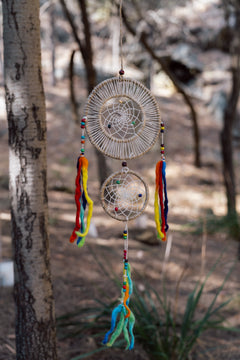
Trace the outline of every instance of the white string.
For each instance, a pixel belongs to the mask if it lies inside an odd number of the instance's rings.
[[[140,83],[129,79],[112,78],[103,82],[96,87],[90,95],[87,105],[86,114],[88,117],[87,129],[90,140],[100,151],[111,157],[118,159],[131,159],[142,155],[151,148],[156,141],[160,131],[160,113],[156,101],[147,88]]]
[[[123,42],[122,25],[122,0],[120,0],[119,10],[120,26],[120,62],[121,70],[123,70]]]
[[[126,172],[122,171],[114,174],[107,179],[103,185],[102,190],[102,204],[107,213],[113,217],[118,220],[125,221],[130,220],[139,216],[146,206],[147,201],[148,197],[148,192],[147,187],[143,180],[138,176],[134,173],[130,171]]]
[[[124,249],[126,252],[126,259],[128,259],[128,221],[126,221],[125,230],[127,234],[126,240],[125,238],[124,240]]]
[[[109,133],[113,138],[120,139],[128,139],[134,136],[141,127],[142,123],[141,109],[138,107],[137,103],[135,103],[128,98],[116,98],[110,101],[109,105],[105,103],[104,107],[101,114],[102,116],[102,123],[104,127]]]

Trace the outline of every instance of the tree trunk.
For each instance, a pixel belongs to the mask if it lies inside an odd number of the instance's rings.
[[[232,69],[232,88],[227,107],[224,113],[224,124],[221,133],[222,156],[223,160],[223,170],[224,182],[226,191],[227,203],[227,215],[230,217],[236,217],[236,195],[235,178],[233,160],[232,132],[233,126],[234,121],[236,116],[237,106],[239,96],[240,86],[239,61],[239,56],[238,59],[238,66]]]
[[[239,38],[240,16],[240,5],[238,0],[236,0],[230,5],[226,2],[224,2],[225,14],[227,20],[229,17],[230,10],[229,6],[231,6],[231,12],[233,11],[235,18],[235,22],[233,30],[233,37],[230,46],[232,57],[232,86],[227,105],[224,114],[224,122],[221,134],[222,155],[223,163],[223,172],[227,201],[227,214],[229,217],[237,219],[236,202],[236,192],[234,168],[233,157],[233,125],[237,115],[237,107],[239,99],[240,87],[240,42]]]
[[[49,9],[50,25],[50,38],[51,56],[51,68],[52,66],[51,73],[51,82],[52,86],[55,86],[56,84],[56,77],[55,72],[56,74],[55,61],[56,57],[55,40],[55,34],[56,30],[55,23],[55,4],[53,1]]]
[[[88,17],[86,1],[84,0],[78,0],[79,8],[81,12],[82,22],[84,29],[84,41],[80,39],[76,26],[66,4],[65,0],[60,0],[64,13],[68,20],[71,27],[74,38],[77,43],[82,56],[85,67],[88,92],[89,94],[96,85],[96,73],[95,68],[93,62],[93,54],[91,38],[91,31],[89,19]],[[98,169],[98,173],[100,184],[101,186],[106,178],[106,177],[110,175],[110,170],[107,164],[105,155],[100,152],[95,148],[95,154],[97,158]],[[71,100],[75,99],[74,91],[73,76],[72,72],[70,81],[73,81],[70,85],[72,93],[71,94]],[[70,69],[73,69],[74,54],[73,52],[70,62]]]
[[[46,161],[46,117],[44,93],[42,80],[41,67],[39,0],[3,0],[3,23],[5,85],[9,135],[10,188],[12,227],[12,234],[14,253],[14,267],[15,275],[14,294],[16,309],[16,360],[57,360],[54,305],[50,269],[49,238],[48,233],[48,207]]]

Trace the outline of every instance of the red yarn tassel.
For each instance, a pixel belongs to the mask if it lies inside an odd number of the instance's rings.
[[[166,237],[165,230],[165,224],[164,209],[164,205],[163,192],[164,194],[163,184],[162,173],[163,161],[160,161],[160,166],[159,173],[160,171],[159,182],[159,190],[158,188],[160,204],[161,212],[161,230],[165,235]]]
[[[165,241],[166,239],[165,223],[164,208],[164,192],[163,181],[162,172],[163,166],[163,162],[161,159],[156,165],[156,190],[158,194],[159,202],[160,213],[158,215],[160,219],[161,216],[161,231],[164,236],[161,241]]]
[[[81,173],[82,161],[82,157],[79,157],[78,162],[78,167],[77,165],[78,170],[77,175],[75,181],[76,188],[75,189],[75,201],[77,209],[76,212],[76,216],[75,227],[73,231],[69,241],[72,243],[77,239],[76,231],[79,231],[81,226],[80,223],[80,214],[81,206],[80,202],[81,192]]]

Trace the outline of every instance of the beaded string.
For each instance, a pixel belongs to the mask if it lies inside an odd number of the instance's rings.
[[[75,182],[76,187],[75,192],[76,214],[75,226],[70,238],[70,242],[73,243],[77,238],[77,243],[78,247],[82,247],[84,245],[86,236],[89,230],[92,215],[93,207],[93,202],[89,196],[87,191],[88,169],[88,161],[85,157],[85,130],[86,122],[87,118],[85,116],[81,121],[81,148],[77,163],[77,174]],[[85,226],[84,219],[85,210],[88,203],[89,208],[88,213],[86,224]]]
[[[124,261],[128,261],[128,224],[126,221],[126,224],[125,229],[123,233],[124,245],[124,258],[123,256]]]
[[[81,121],[81,131],[82,129],[81,134],[81,155],[83,158],[85,151],[85,130],[86,122],[87,118],[85,117],[83,117]]]
[[[135,317],[129,306],[130,297],[133,291],[133,286],[131,278],[131,269],[130,265],[128,261],[128,223],[126,222],[125,228],[123,232],[124,245],[123,258],[124,267],[123,268],[123,281],[121,302],[112,312],[111,327],[109,331],[105,335],[103,342],[105,344],[109,347],[111,347],[120,335],[122,333],[127,344],[126,346],[126,350],[132,350],[134,346],[134,337],[133,330],[135,322]],[[119,322],[116,321],[119,316]],[[111,338],[109,339],[110,334]]]
[[[128,223],[126,222],[125,230],[123,232],[124,245],[123,258],[124,265],[123,274],[123,287],[124,299],[123,301],[126,312],[125,318],[128,318],[130,315],[130,310],[128,306],[127,305],[127,301],[129,298],[129,291],[128,274],[127,269],[128,271]]]

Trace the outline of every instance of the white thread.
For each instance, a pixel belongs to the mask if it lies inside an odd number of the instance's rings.
[[[120,64],[122,71],[123,69],[123,42],[122,25],[122,0],[120,0],[119,12],[120,24]]]
[[[126,221],[125,230],[126,233],[125,234],[127,235],[125,240],[124,238],[124,249],[126,252],[126,259],[128,259],[128,221]]]
[[[101,194],[102,194],[101,198],[103,207],[109,215],[113,217],[118,220],[125,221],[133,219],[140,215],[146,206],[148,198],[148,190],[146,185],[142,179],[135,173],[124,168],[121,172],[116,173],[109,177],[104,183],[102,187]]]
[[[86,127],[90,140],[97,148],[108,156],[118,159],[131,159],[142,155],[146,152],[153,146],[157,139],[160,131],[160,112],[155,99],[147,88],[137,81],[126,79],[113,78],[100,83],[89,96],[86,111],[88,117],[88,121]]]

